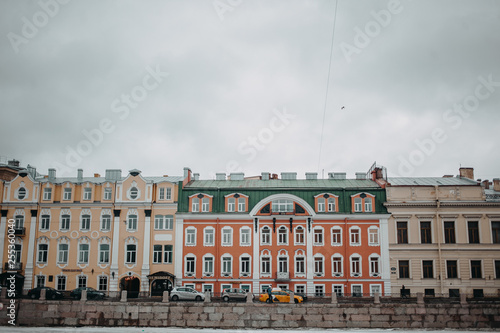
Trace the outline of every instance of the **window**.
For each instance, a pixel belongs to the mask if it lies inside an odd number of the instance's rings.
[[[192,198],[192,206],[191,208],[192,212],[199,212],[199,202],[200,202],[199,198]]]
[[[106,276],[99,276],[98,289],[100,291],[107,291],[108,289],[108,277]]]
[[[245,212],[246,210],[246,202],[245,198],[241,197],[239,197],[238,200],[238,211],[241,212]]]
[[[69,230],[70,228],[70,215],[62,215],[61,218],[61,225],[60,229],[63,230]]]
[[[40,263],[47,263],[48,255],[48,244],[39,244],[38,247],[38,257],[37,262]]]
[[[262,228],[261,233],[261,245],[270,245],[271,243],[271,231],[269,227],[266,226]]]
[[[214,263],[214,258],[210,256],[206,256],[203,260],[204,261],[203,266],[203,273],[206,275],[211,276],[213,275]]]
[[[81,230],[89,230],[90,228],[90,215],[84,214],[81,219]]]
[[[196,229],[192,228],[188,228],[187,230],[186,228],[186,246],[195,246],[196,244]]]
[[[208,227],[204,229],[204,246],[214,246],[214,229],[210,227]]]
[[[343,275],[342,262],[342,257],[340,256],[333,256],[332,259],[332,275],[335,276],[341,276]]]
[[[424,222],[420,222],[420,228],[421,244],[430,244],[432,243],[431,230],[431,222],[426,222],[428,221]]]
[[[78,285],[77,283],[78,288],[83,288],[87,287],[87,277],[85,276],[80,275],[79,277],[78,275]]]
[[[250,246],[251,244],[251,233],[250,235],[251,229],[247,228],[241,228],[240,231],[240,246]]]
[[[163,253],[162,245],[154,245],[153,248],[153,263],[162,263],[162,251]]]
[[[323,297],[324,295],[324,286],[322,285],[315,285],[315,296],[318,297]]]
[[[334,197],[329,197],[327,200],[328,205],[327,207],[327,211],[330,212],[335,212],[336,210],[336,202]]]
[[[284,245],[288,244],[288,231],[285,226],[281,226],[278,230],[278,245]]]
[[[357,212],[361,212],[362,210],[362,199],[360,197],[356,197],[358,198],[355,198],[354,203],[354,211]]]
[[[317,246],[321,246],[324,245],[323,242],[323,229],[317,228],[316,227],[313,231],[313,245]]]
[[[202,212],[209,212],[209,199],[207,198],[203,198],[202,201],[202,206],[201,208]]]
[[[305,257],[301,256],[299,256],[295,258],[295,273],[298,274],[305,274]]]
[[[325,212],[325,198],[318,198],[318,212]]]
[[[276,213],[283,212],[293,212],[293,201],[285,199],[280,199],[272,201],[272,211]]]
[[[37,275],[36,280],[36,286],[39,287],[44,287],[45,285],[45,276],[43,275]]]
[[[362,285],[352,285],[352,296],[355,297],[361,297],[363,296],[362,289]]]
[[[397,222],[397,238],[398,244],[408,244],[408,235],[407,222]]]
[[[379,257],[370,257],[370,272],[372,276],[377,276],[380,274],[379,265]]]
[[[333,227],[331,231],[332,233],[332,246],[338,246],[342,245],[342,229],[339,227]]]
[[[475,278],[479,279],[482,278],[481,260],[472,260],[470,261],[471,271],[471,278]]]
[[[446,262],[447,274],[447,278],[451,279],[454,278],[458,278],[457,260],[447,260]]]
[[[50,215],[42,215],[41,218],[41,230],[46,230],[50,229]]]
[[[444,229],[445,243],[455,243],[455,223],[453,222],[444,222]]]
[[[134,244],[128,244],[126,247],[126,263],[129,264],[135,264],[136,262],[136,245]]]
[[[361,258],[359,257],[351,257],[351,275],[354,276],[359,276],[361,273]]]
[[[288,258],[283,256],[278,258],[278,272],[283,273],[289,272],[288,271]]]
[[[56,285],[57,290],[64,291],[66,290],[66,276],[57,276],[57,281]]]
[[[305,236],[304,232],[305,230],[303,227],[299,226],[295,229],[295,245],[301,245],[305,244]]]
[[[368,233],[369,243],[370,246],[374,246],[379,245],[379,229],[375,227],[372,227],[368,229]]]
[[[155,222],[154,226],[155,230],[173,230],[173,215],[164,215],[166,216],[160,215],[156,215],[155,218]]]
[[[222,245],[225,246],[232,246],[232,228],[228,227],[224,227],[222,230]]]
[[[500,278],[500,260],[495,260],[494,264],[495,268],[495,278],[498,279]]]
[[[224,275],[228,275],[232,274],[232,258],[230,257],[223,257],[222,260],[222,274]]]
[[[127,230],[132,231],[138,230],[137,229],[137,224],[138,220],[137,215],[132,214],[128,216],[127,225]]]
[[[24,216],[22,215],[16,215],[15,218],[15,229],[22,229],[24,226]]]
[[[352,227],[350,230],[350,245],[353,246],[357,246],[361,245],[360,238],[360,229],[355,227]]]
[[[92,188],[84,188],[83,199],[84,200],[91,200],[92,192]]]
[[[69,245],[67,244],[58,244],[58,263],[61,264],[66,264],[68,261],[68,255]]]
[[[164,245],[164,263],[167,264],[172,264],[173,256],[173,245]]]
[[[139,191],[138,190],[136,187],[132,187],[130,190],[130,199],[132,199],[133,200],[138,198]]]
[[[171,188],[166,188],[165,191],[165,200],[171,200],[171,196],[172,190]]]
[[[63,199],[64,200],[71,200],[72,190],[71,188],[64,188]]]
[[[88,264],[89,260],[89,244],[79,244],[79,250],[78,263],[81,264]]]
[[[399,278],[403,279],[404,278],[410,278],[409,265],[409,260],[401,260],[398,262],[399,268]]]
[[[271,272],[271,266],[270,257],[262,257],[261,260],[261,270],[262,274],[270,274]]]
[[[23,200],[26,196],[27,192],[25,188],[24,187],[20,187],[18,190],[17,195],[18,200]]]
[[[16,244],[14,245],[15,257],[15,261],[16,263],[20,263],[21,262],[22,250],[22,245],[20,244]]]
[[[295,291],[296,293],[300,293],[305,294],[305,285],[295,285]]]
[[[247,277],[250,273],[250,258],[248,257],[242,257],[240,260],[240,271],[242,275],[247,275]]]
[[[102,264],[108,264],[109,262],[110,245],[108,244],[100,244],[99,249],[99,263]]]
[[[43,200],[51,200],[52,189],[50,188],[44,188]]]
[[[314,272],[316,276],[323,276],[324,274],[324,261],[323,257],[315,257],[314,260]]]
[[[470,244],[478,244],[479,242],[479,228],[477,220],[472,222],[468,222],[468,239]]]
[[[112,189],[110,188],[105,188],[104,191],[104,196],[103,200],[111,200],[112,198]]]
[[[424,260],[422,262],[423,278],[433,278],[433,261],[431,260]]]
[[[228,212],[234,212],[235,210],[235,200],[237,200],[233,197],[229,198],[228,199]]]
[[[500,243],[500,222],[491,222],[492,234],[492,239],[493,243],[497,244]]]
[[[372,198],[368,197],[367,197],[364,199],[365,203],[365,212],[372,212]]]
[[[109,231],[111,228],[111,216],[109,215],[102,215],[101,218],[101,230],[104,231]]]
[[[159,188],[159,200],[164,200],[165,198],[165,188],[161,187],[163,188]]]
[[[334,285],[333,288],[333,293],[336,293],[337,297],[343,297],[343,286],[341,285]]]

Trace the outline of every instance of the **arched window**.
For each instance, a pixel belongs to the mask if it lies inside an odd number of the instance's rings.
[[[278,230],[278,245],[288,245],[288,229],[284,226],[280,226]]]

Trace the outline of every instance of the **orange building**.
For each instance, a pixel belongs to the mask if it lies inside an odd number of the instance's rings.
[[[264,172],[260,178],[245,179],[242,173],[231,174],[228,181],[225,174],[217,174],[216,180],[199,180],[197,174],[192,175],[190,169],[185,169],[184,182],[179,192],[179,210],[176,221],[176,258],[175,273],[178,285],[191,286],[198,290],[219,293],[225,288],[238,287],[258,293],[270,286],[284,288],[312,295],[322,295],[331,293],[360,295],[378,292],[385,294],[390,292],[390,281],[387,221],[389,216],[383,206],[385,191],[375,180],[367,179],[367,175],[358,173],[356,179],[346,179],[344,173],[329,174],[329,179],[318,179],[315,173],[306,174],[306,179],[297,179],[295,173],[282,173],[280,180]]]

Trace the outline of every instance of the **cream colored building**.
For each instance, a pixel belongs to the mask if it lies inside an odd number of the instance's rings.
[[[490,182],[474,181],[472,168],[460,168],[460,176],[455,177],[447,176],[440,178],[389,178],[386,188],[387,194],[386,206],[391,216],[389,220],[389,241],[392,293],[399,294],[403,284],[410,293],[423,292],[429,296],[433,295],[456,296],[459,292],[478,297],[498,294],[500,286],[500,181],[495,179],[490,189]]]

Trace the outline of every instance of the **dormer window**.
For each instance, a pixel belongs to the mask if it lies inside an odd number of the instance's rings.
[[[246,212],[246,211],[248,196],[241,194],[237,193],[233,193],[225,196],[226,200],[226,211],[229,212]]]
[[[355,212],[364,212],[369,213],[374,212],[374,202],[375,196],[372,195],[368,193],[359,193],[352,196],[352,210]]]
[[[211,208],[212,196],[205,194],[199,193],[189,197],[190,202],[191,212],[196,213],[200,212],[200,210],[205,213],[211,211]]]
[[[322,193],[315,196],[316,206],[316,211],[319,213],[331,212],[335,212],[337,211],[338,201],[338,196],[334,195],[330,193]]]

